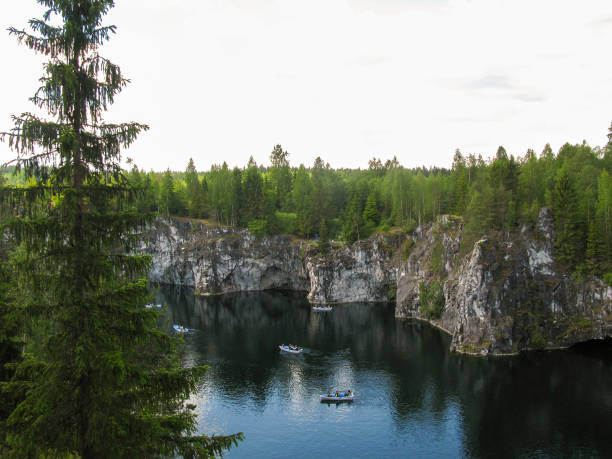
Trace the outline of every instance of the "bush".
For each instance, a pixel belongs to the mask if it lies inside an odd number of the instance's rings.
[[[608,286],[612,286],[612,272],[608,272],[603,276],[603,280]]]
[[[442,284],[436,280],[428,284],[422,283],[419,284],[419,297],[421,305],[419,308],[419,312],[429,319],[439,318],[445,306],[445,298]]]
[[[443,262],[443,255],[444,249],[442,243],[438,237],[436,237],[434,246],[432,250],[429,268],[430,268],[432,273],[436,276],[446,276],[446,271]]]
[[[292,213],[276,212],[276,217],[278,229],[278,232],[282,234],[295,234],[297,226],[297,213]]]
[[[539,330],[537,328],[532,331],[530,339],[530,344],[532,348],[541,350],[546,348],[546,342],[544,338],[541,334]]]
[[[415,244],[412,238],[409,237],[404,244],[403,249],[403,259],[407,261],[409,257]]]
[[[261,220],[252,220],[248,222],[248,229],[255,237],[259,239],[267,234],[267,225],[265,220]]]

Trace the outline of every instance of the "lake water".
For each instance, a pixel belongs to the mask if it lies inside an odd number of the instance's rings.
[[[211,298],[195,297],[192,290],[163,287],[157,291],[157,302],[165,304],[168,324],[180,324],[197,330],[186,335],[185,365],[205,364],[211,366],[195,399],[201,433],[212,434],[245,433],[246,439],[225,456],[232,458],[344,458],[449,457],[612,457],[612,342],[590,343],[564,351],[528,353],[516,357],[480,358],[449,353],[450,337],[425,323],[394,318],[392,305],[370,304],[336,305],[332,312],[313,312],[303,294],[272,292],[234,294]],[[319,395],[338,389],[352,389],[357,399],[351,404],[321,404]],[[278,344],[296,344],[305,348],[302,355],[279,353]]]

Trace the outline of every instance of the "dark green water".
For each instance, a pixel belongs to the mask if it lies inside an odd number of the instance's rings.
[[[449,336],[419,321],[394,319],[392,305],[347,304],[335,307],[332,312],[313,312],[302,294],[271,292],[226,295],[214,298],[194,297],[192,290],[162,287],[157,294],[158,303],[165,304],[168,324],[180,324],[197,330],[185,336],[186,348],[185,365],[206,364],[211,366],[195,398],[201,431],[210,435],[244,431],[247,439],[227,455],[232,458],[285,458],[506,457],[612,457],[612,342],[594,343],[564,351],[531,353],[509,358],[477,358],[449,353]],[[354,390],[357,400],[351,404],[320,404],[319,395],[336,388]],[[295,343],[305,348],[301,356],[279,353],[278,344]]]

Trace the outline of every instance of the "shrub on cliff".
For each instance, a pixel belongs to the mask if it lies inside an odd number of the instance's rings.
[[[419,298],[421,306],[419,308],[419,312],[424,315],[428,319],[435,319],[440,317],[445,305],[445,299],[442,284],[437,281],[433,281],[428,284],[421,282],[419,285]]]

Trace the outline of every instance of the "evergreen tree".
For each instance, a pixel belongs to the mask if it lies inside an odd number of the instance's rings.
[[[374,189],[369,194],[366,203],[362,216],[362,219],[366,224],[369,223],[373,226],[378,225],[379,220],[379,216],[377,207],[376,194]]]
[[[297,226],[298,236],[307,237],[312,233],[308,223],[311,219],[309,212],[311,208],[309,204],[311,198],[312,186],[309,174],[302,163],[296,173],[295,184],[292,193],[292,201],[297,214]]]
[[[554,188],[553,201],[553,212],[556,236],[555,247],[555,255],[558,260],[569,268],[574,269],[577,263],[580,243],[582,239],[578,229],[577,220],[577,202],[576,193],[569,174],[566,170],[561,170]]]
[[[185,176],[186,190],[188,206],[188,216],[199,218],[204,216],[205,197],[203,193],[203,189],[200,183],[193,159],[190,158],[186,171]]]
[[[242,171],[236,167],[232,170],[230,198],[230,210],[229,212],[231,225],[244,225],[249,222],[244,220],[244,195],[242,183]]]
[[[324,177],[326,170],[323,160],[319,157],[317,157],[312,168],[311,177],[312,189],[311,194],[308,225],[313,232],[317,232],[319,230],[322,218],[326,216],[327,212],[328,196],[325,184]]]
[[[133,211],[132,189],[120,168],[120,148],[129,146],[147,126],[136,123],[109,124],[101,116],[127,82],[118,67],[98,54],[98,49],[116,28],[102,25],[102,19],[114,5],[113,0],[37,0],[48,9],[42,20],[30,20],[32,33],[11,28],[10,32],[31,49],[51,57],[44,70],[43,85],[31,100],[56,118],[49,121],[28,113],[14,117],[14,128],[1,136],[17,154],[17,167],[35,180],[29,187],[2,189],[3,204],[14,209],[5,226],[17,244],[23,244],[25,256],[18,262],[18,274],[27,284],[27,295],[20,299],[19,309],[30,317],[43,315],[54,330],[43,337],[40,353],[20,364],[13,379],[23,377],[24,398],[7,418],[9,455],[16,457],[72,457],[91,458],[114,457],[205,456],[219,454],[241,438],[241,434],[224,437],[193,436],[196,419],[186,402],[206,368],[179,369],[176,340],[156,329],[157,314],[143,307],[149,296],[144,277],[151,263],[148,257],[131,255],[139,244],[138,230],[151,221],[152,215],[141,215]]]
[[[11,275],[6,248],[3,244],[0,248],[0,368],[0,454],[8,450],[6,420],[16,407],[23,400],[24,394],[22,390],[11,382],[15,377],[15,366],[23,360],[22,353],[23,344],[22,337],[24,330],[24,318],[20,315],[15,303],[16,296],[14,292],[15,279]]]
[[[290,196],[292,181],[292,175],[289,167],[288,152],[283,150],[282,149],[281,145],[276,145],[273,150],[270,156],[270,160],[272,166],[270,170],[271,187],[274,194],[275,208],[285,211],[288,210],[289,204],[291,203]]]
[[[597,237],[595,224],[592,222],[589,226],[585,256],[585,263],[587,272],[592,275],[598,275],[600,271],[599,267],[599,263],[598,256],[600,252],[598,245],[598,241]]]
[[[233,181],[232,174],[225,161],[221,166],[213,165],[207,179],[209,201],[216,221],[222,224],[232,224],[231,216],[233,215],[231,199],[232,199],[232,186]],[[239,224],[238,221],[233,224]]]
[[[468,194],[467,175],[464,171],[458,178],[455,187],[455,204],[454,213],[459,215],[463,215],[467,206]]]
[[[174,179],[170,170],[168,168],[163,175],[160,187],[160,211],[167,215],[176,215],[180,207],[178,198],[175,190]]]
[[[364,230],[364,223],[362,217],[364,208],[364,204],[367,194],[365,187],[368,183],[360,183],[362,184],[357,184],[344,218],[343,236],[345,241],[352,243],[365,237]]]
[[[597,253],[597,257],[602,274],[604,274],[612,272],[612,178],[608,172],[604,169],[598,179],[598,197],[596,207],[596,219],[595,228],[597,240],[599,243],[599,249]]]
[[[243,188],[245,205],[244,206],[244,222],[247,223],[252,220],[261,219],[263,215],[264,200],[263,187],[263,179],[259,171],[256,167],[251,166],[246,171],[244,175]]]
[[[329,233],[326,221],[323,219],[320,226],[319,231],[318,247],[319,251],[323,254],[327,254],[330,248],[329,237]]]

